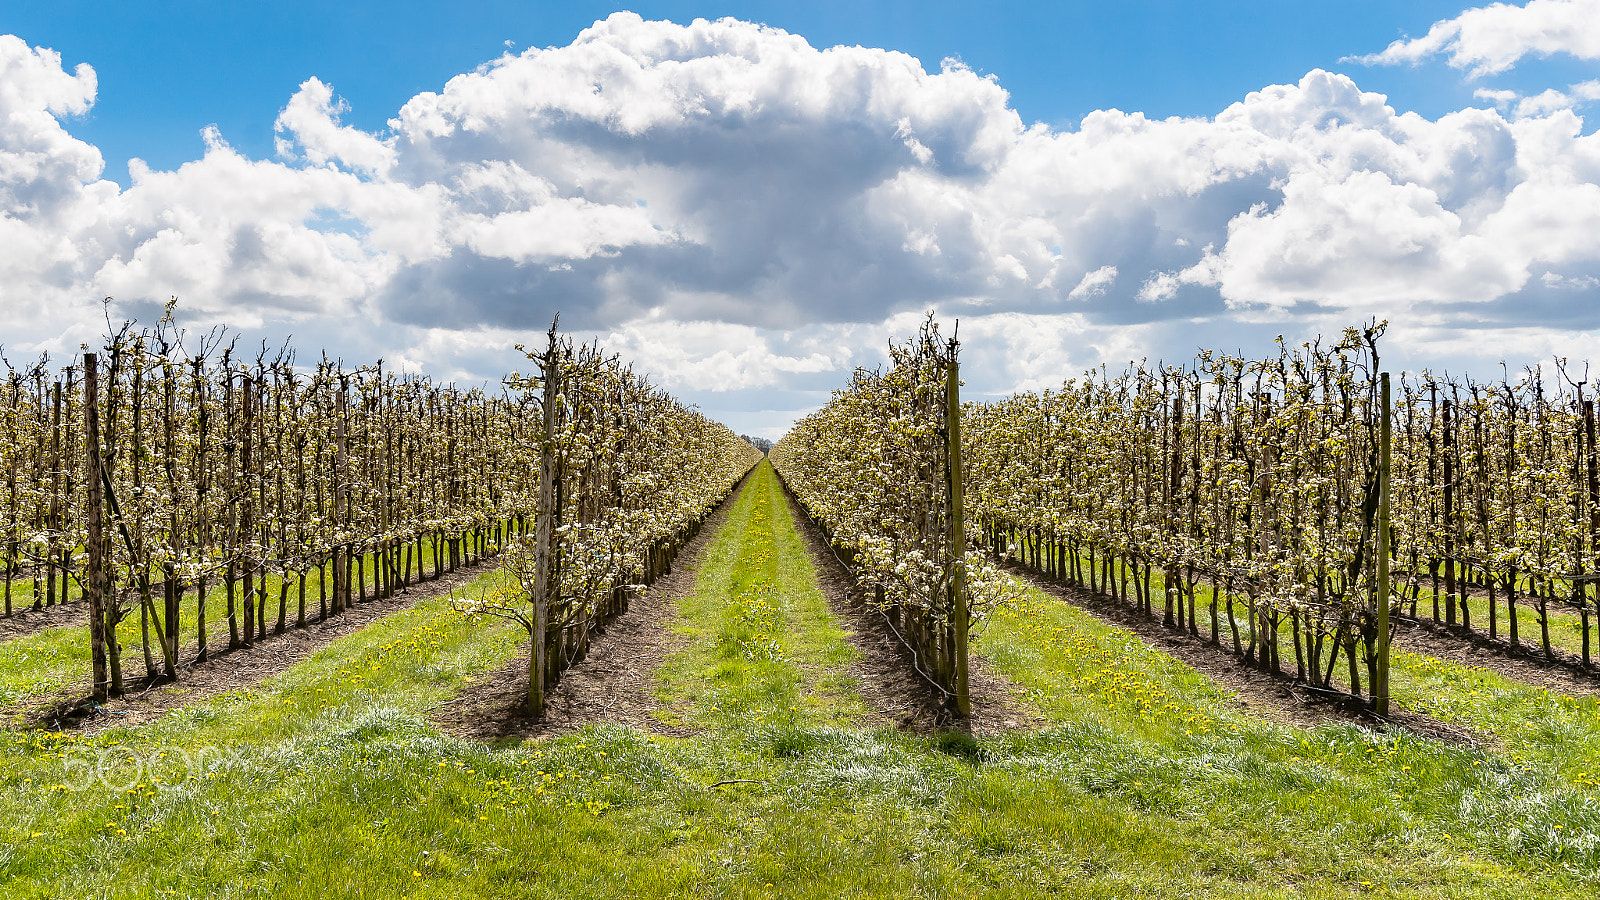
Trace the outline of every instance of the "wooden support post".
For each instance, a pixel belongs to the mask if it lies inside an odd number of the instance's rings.
[[[951,580],[951,605],[954,673],[953,691],[956,713],[963,718],[971,716],[968,665],[969,598],[965,565],[964,476],[962,462],[961,411],[959,395],[959,367],[955,357],[958,344],[953,339],[950,343],[951,358],[948,365],[946,391],[947,441],[946,452],[950,510],[950,550],[953,568]]]
[[[1588,507],[1590,516],[1588,544],[1590,554],[1600,551],[1600,456],[1596,447],[1596,432],[1593,400],[1585,400],[1582,405],[1584,441],[1586,451],[1584,461],[1585,467]],[[1586,667],[1590,662],[1590,626],[1586,604],[1583,622],[1584,660]]]
[[[1452,626],[1458,624],[1457,609],[1459,605],[1463,625],[1470,617],[1465,600],[1467,593],[1465,585],[1457,584],[1455,556],[1456,550],[1454,541],[1456,512],[1454,483],[1456,475],[1454,465],[1455,444],[1453,429],[1453,405],[1451,399],[1445,398],[1442,408],[1442,451],[1441,468],[1443,481],[1442,515],[1444,586],[1446,597],[1446,624]]]
[[[84,378],[85,456],[87,461],[86,482],[87,568],[84,586],[89,606],[89,620],[92,654],[92,695],[95,702],[104,703],[108,698],[108,660],[105,625],[107,548],[105,513],[101,470],[100,431],[98,407],[98,371],[96,354],[87,352],[84,356]]]
[[[1377,626],[1376,663],[1370,687],[1374,712],[1381,716],[1389,715],[1390,598],[1390,549],[1391,397],[1389,372],[1380,373],[1380,435],[1379,458],[1375,602]]]
[[[254,501],[257,491],[254,458],[255,417],[258,413],[253,380],[246,372],[241,379],[241,413],[242,419],[240,461],[242,509],[240,516],[239,535],[243,567],[243,607],[242,646],[249,647],[253,645],[255,630],[254,624],[256,600],[255,593],[262,589],[256,578],[257,564],[252,549],[256,530]]]
[[[340,385],[335,400],[334,493],[334,517],[335,527],[344,539],[349,536],[346,527],[349,517],[349,483],[347,467],[348,387],[346,376],[341,371],[339,375]],[[337,614],[344,611],[348,604],[349,548],[346,543],[335,544],[332,553],[332,593],[331,612]]]
[[[541,361],[544,384],[541,398],[543,429],[540,445],[540,478],[535,533],[535,583],[534,587],[529,682],[526,704],[529,715],[542,716],[545,704],[546,648],[551,587],[556,466],[555,441],[557,420],[556,403],[560,388],[561,363],[556,327],[552,323],[547,351]]]

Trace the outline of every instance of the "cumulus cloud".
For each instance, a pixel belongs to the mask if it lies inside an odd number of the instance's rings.
[[[1180,284],[1184,283],[1176,272],[1159,272],[1153,274],[1145,280],[1136,296],[1139,301],[1149,303],[1167,300],[1176,296]]]
[[[1541,283],[1548,287],[1579,290],[1600,287],[1600,279],[1593,276],[1565,276],[1552,272],[1546,272],[1541,277]]]
[[[833,372],[851,360],[851,353],[821,335],[809,335],[799,341],[785,340],[749,326],[718,322],[675,322],[647,319],[631,322],[598,337],[604,347],[619,352],[662,383],[675,388],[712,392],[771,386],[791,374]],[[774,336],[781,342],[798,344],[793,351],[775,350],[772,345]]]
[[[95,248],[79,246],[74,236],[97,219],[101,208],[117,200],[115,186],[97,182],[104,166],[99,150],[70,136],[59,120],[84,114],[91,108],[97,89],[96,73],[86,64],[80,64],[70,73],[63,69],[59,53],[31,47],[15,36],[0,37],[0,249],[0,284],[4,285],[5,324],[36,323],[41,330],[60,330],[87,307],[80,295],[73,303],[72,291],[87,260],[95,255]]]
[[[1501,89],[1475,89],[1474,94],[1475,98],[1492,101],[1498,108],[1510,110],[1515,118],[1523,118],[1544,116],[1557,111],[1577,108],[1600,99],[1600,80],[1590,80],[1570,85],[1564,90],[1549,88],[1537,94],[1524,96],[1513,90]]]
[[[1515,115],[1520,118],[1545,115],[1552,112],[1569,109],[1600,99],[1600,80],[1590,80],[1571,85],[1564,91],[1548,89],[1539,94],[1521,98],[1516,102]]]
[[[1119,271],[1116,266],[1106,265],[1085,274],[1075,287],[1068,293],[1067,300],[1080,300],[1104,294],[1115,281]]]
[[[101,179],[101,155],[61,125],[92,106],[95,73],[12,37],[0,41],[0,323],[11,345],[73,347],[105,294],[134,310],[178,295],[190,321],[313,334],[443,376],[492,375],[517,362],[499,351],[555,315],[710,405],[769,390],[792,410],[816,405],[852,366],[880,362],[883,342],[932,306],[961,325],[980,366],[967,371],[977,393],[1035,383],[1023,364],[1059,380],[1078,366],[1137,352],[1187,354],[1199,340],[1335,328],[1369,314],[1409,322],[1419,345],[1454,346],[1462,329],[1528,327],[1531,314],[1574,328],[1572,310],[1600,295],[1600,143],[1574,111],[1596,93],[1592,81],[1538,96],[1483,95],[1497,106],[1428,118],[1396,109],[1346,76],[1316,69],[1294,83],[1265,87],[1209,117],[1153,119],[1137,111],[1097,110],[1069,130],[1022,122],[1001,84],[950,61],[932,73],[906,54],[860,47],[813,48],[802,37],[735,19],[677,25],[618,12],[563,46],[505,55],[407,102],[378,134],[347,126],[334,86],[308,78],[277,116],[277,157],[253,161],[211,130],[203,157],[166,172],[134,161],[127,190]]]
[[[319,166],[341,163],[354,170],[375,176],[386,175],[394,164],[395,156],[391,141],[384,141],[364,132],[340,124],[339,116],[349,108],[342,99],[335,101],[331,86],[314,77],[304,82],[277,118],[274,129],[280,134],[275,143],[280,155],[291,158],[296,155],[296,146],[302,148],[306,159],[312,164]]]
[[[1516,91],[1507,89],[1497,89],[1479,88],[1474,90],[1474,97],[1478,99],[1487,100],[1499,106],[1503,106],[1515,102],[1520,96]]]
[[[1531,0],[1524,7],[1499,3],[1467,10],[1455,18],[1435,22],[1424,37],[1398,40],[1381,52],[1346,59],[1368,64],[1415,63],[1432,56],[1447,55],[1450,66],[1469,70],[1475,76],[1505,72],[1526,56],[1548,57],[1560,53],[1588,60],[1600,59],[1600,0]]]

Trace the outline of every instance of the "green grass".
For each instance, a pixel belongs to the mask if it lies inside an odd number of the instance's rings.
[[[1560,760],[1592,758],[1594,707],[1427,665],[1396,679],[1397,695],[1436,691],[1448,711],[1499,740],[1497,748],[1454,747],[1402,733],[1375,734],[1344,725],[1299,730],[1242,715],[1215,683],[1126,633],[1034,591],[982,629],[977,647],[1047,721],[1043,728],[996,737],[916,736],[864,725],[866,712],[847,670],[854,654],[826,610],[770,471],[763,466],[736,501],[680,607],[684,646],[657,674],[664,719],[701,729],[695,737],[673,740],[611,725],[526,744],[487,745],[440,735],[426,715],[468,679],[499,670],[525,639],[519,627],[467,620],[436,600],[390,616],[338,641],[266,684],[174,712],[151,726],[86,737],[0,731],[0,895],[8,897],[1044,897],[1593,897],[1600,882],[1597,794]]]
[[[0,644],[0,712],[28,699],[50,694],[81,681],[86,693],[89,683],[88,631],[86,627],[51,627]]]
[[[11,586],[13,612],[23,612],[31,609],[35,594],[33,573],[13,578]],[[58,576],[57,603],[82,600],[82,590],[74,572],[74,577]],[[322,581],[321,572],[325,570],[311,569],[307,577],[308,606],[313,606]],[[423,539],[425,571],[432,573],[432,554],[436,541],[432,536]],[[271,615],[275,615],[278,591],[283,579],[269,574]],[[293,620],[298,588],[298,576],[291,579],[289,620]],[[220,594],[222,587],[220,575],[212,575],[209,579],[209,590],[212,596]],[[372,561],[373,553],[364,555],[366,577],[370,585],[373,576]],[[158,568],[153,568],[150,573],[153,582],[159,583],[162,577]],[[413,551],[410,563],[415,578],[415,540],[411,540]],[[44,577],[39,576],[40,589],[37,593],[41,596],[45,594]],[[75,562],[79,567],[83,563],[81,546]]]
[[[11,586],[11,604],[14,613],[30,610],[36,595],[32,573],[14,577]],[[81,599],[81,589],[75,579],[67,579],[64,588],[58,579],[56,601],[61,603],[64,594],[66,602]],[[37,596],[44,598],[47,592],[42,576]],[[0,614],[5,610],[0,604]]]
[[[678,606],[683,621],[677,630],[691,641],[688,648],[669,659],[659,676],[664,719],[678,726],[719,729],[772,725],[800,728],[847,724],[866,715],[845,668],[858,654],[846,643],[817,586],[814,567],[790,515],[783,490],[768,467],[751,480],[720,532],[711,541],[697,573],[695,592]]]
[[[1600,698],[1567,696],[1520,682],[1485,669],[1418,654],[1401,652],[1394,655],[1392,663],[1392,695],[1405,705],[1428,713],[1445,722],[1461,725],[1497,739],[1500,759],[1520,773],[1538,772],[1537,780],[1568,786],[1586,794],[1590,804],[1600,797]]]
[[[90,653],[87,625],[49,627],[0,642],[0,717],[24,715],[25,702],[76,688],[86,695],[90,685]],[[225,589],[220,578],[213,577],[207,585],[207,640],[212,654],[227,650],[229,635]],[[135,600],[129,613],[116,628],[123,648],[124,677],[135,680],[145,674],[139,609]],[[186,590],[180,608],[181,632],[180,655],[182,662],[193,658],[199,600],[198,591]],[[269,574],[261,591],[268,597],[266,625],[270,635],[276,623],[278,598],[284,578]],[[307,582],[307,621],[315,621],[320,612],[318,597],[320,573],[312,569]],[[286,629],[293,629],[298,607],[298,577],[291,577],[286,616]],[[236,586],[238,623],[243,628],[242,577]],[[374,572],[372,553],[365,557],[364,573],[371,591]],[[152,634],[152,656],[158,668],[162,665],[159,648]]]
[[[1093,621],[1081,611],[1031,591],[1027,600],[992,621],[981,641],[1001,669],[1021,684],[1059,727],[1106,742],[1085,772],[1141,797],[1158,798],[1177,823],[1209,823],[1214,834],[1232,834],[1231,849],[1256,865],[1275,867],[1300,856],[1378,886],[1448,896],[1487,896],[1524,890],[1581,896],[1580,881],[1535,887],[1542,866],[1592,883],[1600,863],[1600,784],[1581,775],[1600,736],[1594,701],[1564,699],[1479,672],[1497,685],[1502,708],[1493,718],[1473,712],[1460,721],[1500,738],[1529,721],[1555,723],[1545,715],[1552,706],[1569,710],[1565,737],[1524,742],[1500,751],[1444,744],[1404,732],[1372,733],[1347,725],[1305,729],[1268,724],[1233,710],[1226,693],[1204,677],[1125,632]],[[1481,685],[1437,676],[1422,684],[1408,666],[1416,657],[1399,653],[1393,695],[1404,704],[1420,706],[1423,694],[1453,708],[1477,710]],[[1431,658],[1427,665],[1437,673],[1453,667]]]
[[[1578,656],[1583,650],[1582,618],[1579,610],[1551,599],[1548,605],[1550,642],[1553,649]],[[1519,593],[1517,601],[1518,636],[1520,645],[1526,650],[1537,653],[1542,647],[1537,598]],[[1468,604],[1473,632],[1486,636],[1490,634],[1489,605],[1487,594],[1476,593],[1468,595]],[[1497,618],[1496,631],[1499,640],[1509,642],[1510,616],[1503,589],[1497,589],[1495,605]],[[1431,620],[1433,613],[1433,592],[1424,589],[1416,603],[1418,618]],[[1591,654],[1600,656],[1600,628],[1591,616]],[[1441,623],[1444,619],[1443,597],[1441,593]],[[1403,602],[1409,614],[1410,598]]]

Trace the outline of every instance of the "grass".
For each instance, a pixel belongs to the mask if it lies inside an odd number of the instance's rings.
[[[1583,649],[1582,614],[1573,607],[1555,600],[1549,600],[1547,608],[1551,648],[1578,657]],[[1538,654],[1542,647],[1537,598],[1519,593],[1516,605],[1519,644],[1525,650]],[[1486,593],[1475,591],[1467,596],[1472,630],[1487,637],[1490,633],[1489,600]],[[1503,589],[1496,589],[1496,636],[1501,641],[1509,643],[1510,615]],[[1429,590],[1423,590],[1416,603],[1418,618],[1432,620],[1434,594]],[[1600,629],[1591,616],[1591,654],[1600,654],[1600,647],[1594,644],[1600,640]],[[1444,619],[1444,596],[1440,594],[1441,623]],[[1408,597],[1404,602],[1408,613],[1411,602]]]
[[[35,596],[45,597],[47,593],[43,576],[39,576],[40,590],[34,591],[34,574],[30,572],[24,575],[15,576],[10,586],[12,609],[14,613],[26,611],[32,608]],[[81,590],[76,579],[66,579],[64,584],[58,579],[55,602],[69,602],[81,599]],[[0,604],[0,614],[5,610]]]
[[[1183,664],[1149,648],[1125,631],[1098,624],[1079,610],[1031,592],[1027,600],[992,621],[981,643],[1059,726],[1084,734],[1090,721],[1108,744],[1084,775],[1161,801],[1178,822],[1208,822],[1216,834],[1232,834],[1231,848],[1257,865],[1277,866],[1296,856],[1352,871],[1350,877],[1401,893],[1486,896],[1542,889],[1531,884],[1542,866],[1577,880],[1544,886],[1557,896],[1593,879],[1600,861],[1600,808],[1595,783],[1583,775],[1600,731],[1593,700],[1563,699],[1478,672],[1497,686],[1501,709],[1493,718],[1474,711],[1459,720],[1503,739],[1519,722],[1541,721],[1552,704],[1573,711],[1564,728],[1582,743],[1545,737],[1498,751],[1451,745],[1401,732],[1377,733],[1335,724],[1311,729],[1269,725],[1233,710],[1225,692]],[[1399,653],[1393,695],[1404,704],[1423,707],[1422,696],[1450,708],[1476,710],[1483,683],[1441,677],[1452,665],[1428,658],[1427,666],[1440,676],[1419,680],[1412,667],[1420,657]]]
[[[23,612],[31,609],[35,596],[46,594],[44,575],[28,572],[14,578],[11,584],[13,612]],[[71,578],[58,574],[56,603],[75,602],[82,599],[82,587],[76,576],[81,573],[82,549],[80,545],[74,561],[79,568]],[[308,604],[314,604],[325,568],[312,568],[307,577]],[[269,575],[270,591],[269,602],[270,614],[275,614],[277,593],[283,580],[280,576]],[[436,539],[430,536],[423,538],[425,566],[431,572]],[[214,596],[222,591],[221,576],[213,574],[209,579],[208,591]],[[297,596],[298,576],[292,578],[289,602],[291,620]],[[369,552],[364,555],[366,576],[371,584],[373,554]],[[150,570],[152,582],[159,584],[163,575],[158,567]],[[416,562],[413,554],[410,563],[414,575]],[[36,592],[34,584],[36,577],[41,587]],[[414,539],[409,543],[414,549],[416,543]],[[331,574],[328,583],[331,588]]]
[[[657,674],[664,718],[701,729],[695,737],[674,740],[610,725],[529,744],[487,745],[440,735],[426,715],[465,680],[498,670],[519,648],[521,629],[465,619],[439,600],[420,604],[344,637],[266,684],[174,712],[153,725],[84,737],[0,731],[0,894],[9,897],[1040,897],[1590,897],[1600,881],[1596,790],[1563,764],[1563,749],[1587,767],[1597,733],[1592,706],[1425,663],[1395,679],[1397,695],[1437,694],[1441,711],[1496,737],[1496,749],[1451,746],[1402,733],[1375,734],[1345,725],[1300,730],[1243,715],[1216,684],[1123,631],[1036,592],[991,619],[977,647],[1047,720],[1041,729],[993,737],[915,736],[872,725],[847,669],[854,655],[825,606],[770,471],[763,466],[736,501],[680,607],[683,646]]]
[[[1392,694],[1408,707],[1424,711],[1445,722],[1459,724],[1494,737],[1500,744],[1499,758],[1520,773],[1538,772],[1541,780],[1567,785],[1587,795],[1584,800],[1592,804],[1600,795],[1600,700],[1593,696],[1576,698],[1532,686],[1485,669],[1413,653],[1399,652],[1392,659]]]
[[[679,605],[680,633],[690,640],[688,649],[669,658],[660,675],[664,717],[672,724],[701,728],[727,729],[774,724],[799,728],[849,724],[866,713],[844,668],[857,656],[828,611],[805,546],[791,519],[783,490],[769,469],[764,469],[749,484],[721,531],[712,539],[697,573],[696,590]]]
[[[0,642],[0,714],[19,715],[18,703],[76,688],[89,693],[90,650],[86,625],[49,627]],[[227,650],[229,635],[226,598],[221,578],[213,577],[207,585],[207,640],[212,655]],[[141,636],[140,613],[135,600],[129,613],[116,628],[123,648],[123,677],[136,680],[145,673]],[[184,636],[179,653],[185,661],[193,656],[199,597],[193,589],[185,592],[179,618]],[[285,579],[277,575],[267,575],[261,590],[268,598],[266,619],[269,636],[276,622],[278,597]],[[320,572],[313,568],[307,582],[307,620],[314,621],[319,614]],[[294,627],[298,604],[298,578],[291,578],[286,618],[286,631]],[[365,556],[364,572],[370,591],[375,570],[372,553]],[[243,628],[242,576],[236,590],[241,599],[235,615]],[[152,634],[152,655],[158,668],[161,664],[159,645]],[[426,546],[431,555],[431,540]]]
[[[90,679],[88,672],[90,666],[87,627],[56,627],[41,630],[0,644],[0,711],[28,699],[51,694],[81,681],[86,694]]]

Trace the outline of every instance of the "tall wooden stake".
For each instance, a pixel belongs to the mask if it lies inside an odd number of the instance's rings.
[[[104,703],[108,697],[108,661],[106,644],[105,611],[107,582],[104,576],[106,568],[106,529],[101,471],[100,430],[98,411],[98,385],[97,354],[87,352],[84,357],[86,472],[87,577],[84,584],[89,605],[89,620],[93,665],[92,695],[96,703]]]
[[[334,455],[335,482],[334,487],[334,518],[343,533],[349,534],[344,527],[349,517],[350,500],[347,465],[348,383],[342,371],[339,375],[340,384],[335,400],[336,429]],[[335,546],[332,553],[332,613],[342,613],[348,604],[349,588],[349,547],[342,543]]]
[[[1582,405],[1585,437],[1587,486],[1590,516],[1589,543],[1590,553],[1600,550],[1600,457],[1596,448],[1596,432],[1593,400],[1585,400]],[[1590,663],[1589,629],[1585,615],[1584,640],[1584,660],[1586,666]]]
[[[1375,600],[1376,604],[1377,628],[1376,666],[1371,687],[1374,711],[1381,716],[1389,715],[1390,600],[1390,487],[1391,465],[1391,398],[1389,373],[1380,373],[1380,415],[1379,482]]]
[[[970,717],[968,665],[968,640],[969,610],[967,576],[965,568],[964,477],[962,462],[961,411],[959,395],[959,367],[955,356],[957,345],[952,339],[950,346],[951,357],[947,370],[947,449],[950,508],[950,538],[953,569],[951,583],[951,607],[955,670],[954,679],[956,713],[963,718]]]
[[[552,323],[547,351],[542,361],[542,372],[544,379],[542,398],[543,428],[540,457],[540,481],[536,522],[532,642],[527,707],[530,715],[542,716],[545,702],[546,650],[549,605],[551,589],[553,520],[555,511],[555,452],[556,406],[561,370],[556,325]]]
[[[1456,525],[1454,482],[1456,476],[1454,468],[1455,443],[1452,399],[1447,398],[1443,401],[1442,414],[1442,454],[1441,467],[1443,479],[1443,520],[1442,525],[1444,537],[1444,580],[1446,596],[1446,623],[1454,626],[1457,622],[1457,604],[1459,603],[1463,626],[1469,619],[1470,614],[1465,600],[1467,593],[1465,585],[1458,585],[1454,555],[1456,551],[1454,540]]]

